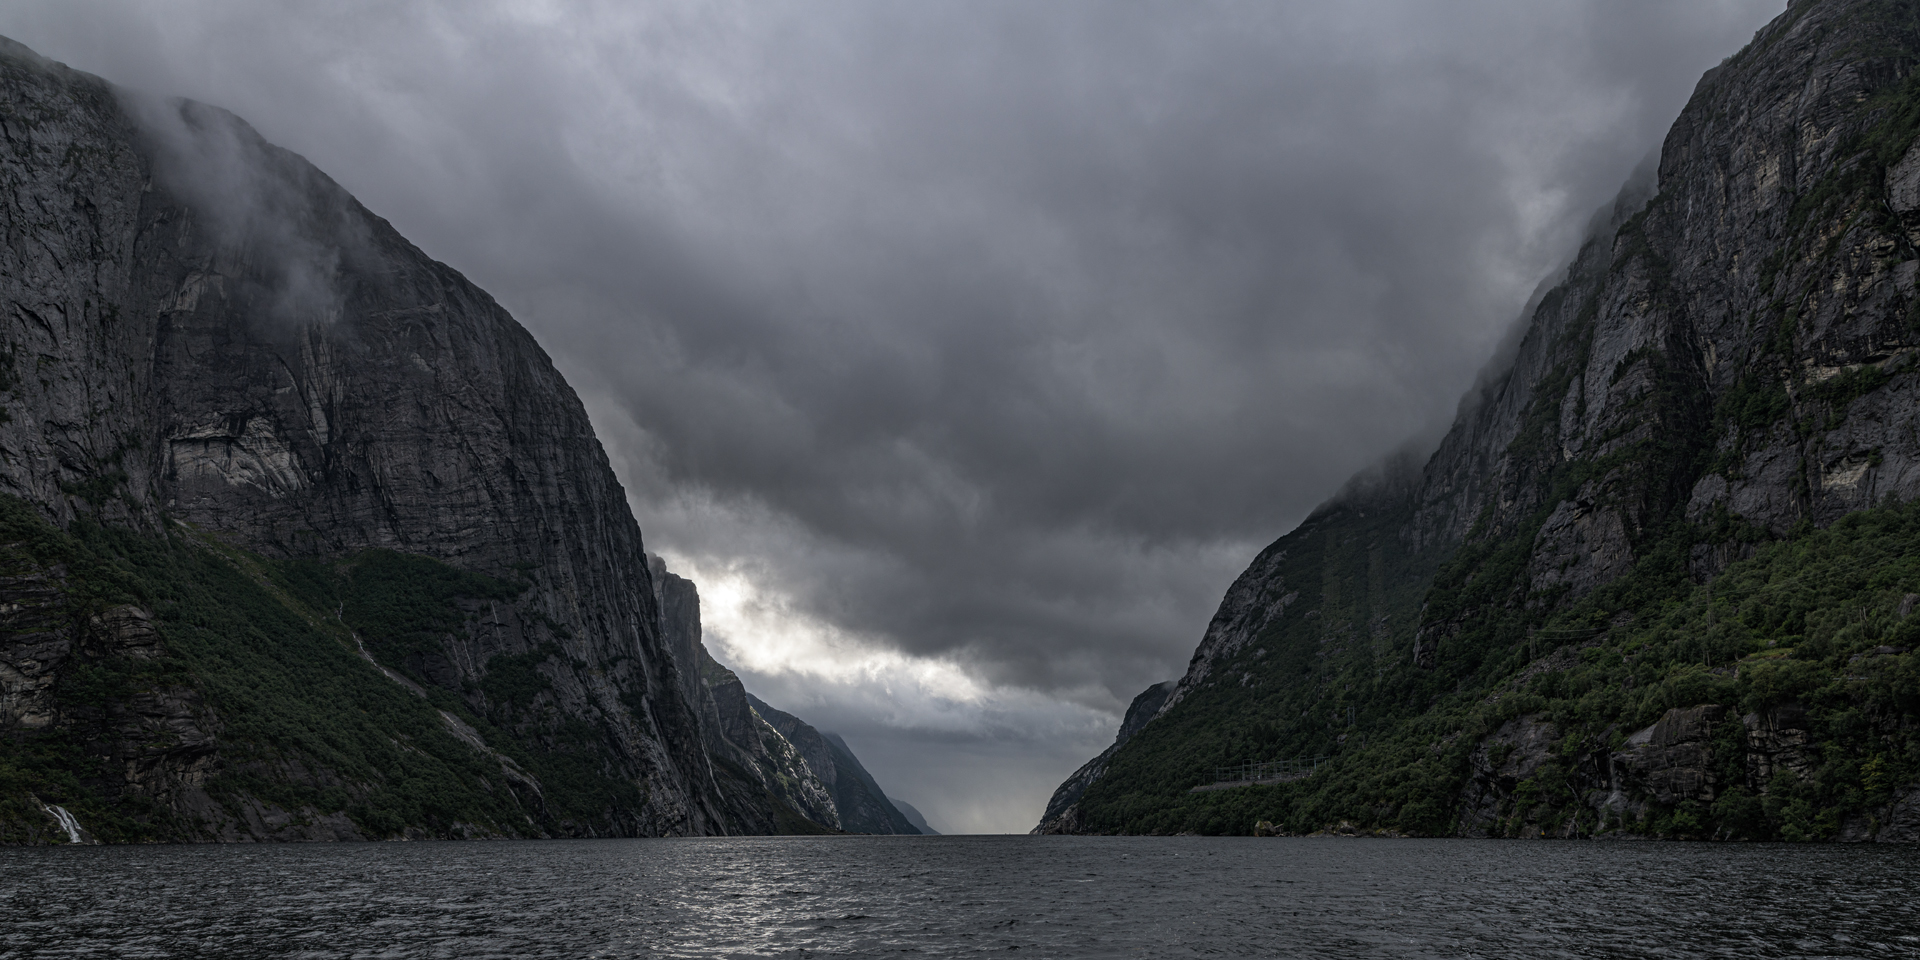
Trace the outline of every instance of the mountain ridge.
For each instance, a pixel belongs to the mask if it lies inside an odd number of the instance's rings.
[[[749,693],[748,700],[757,714],[797,748],[812,772],[819,777],[832,799],[842,828],[853,833],[917,835],[921,832],[885,795],[871,775],[859,762],[843,739],[836,734],[820,732],[791,714],[773,707]]]
[[[1915,433],[1915,240],[1920,237],[1920,8],[1881,0],[1795,0],[1744,49],[1705,75],[1662,146],[1654,192],[1628,187],[1560,280],[1535,303],[1509,365],[1462,400],[1460,417],[1412,482],[1338,496],[1260,554],[1229,590],[1178,687],[1154,718],[1111,754],[1080,800],[1040,825],[1075,832],[1301,832],[1334,829],[1444,835],[1669,836],[1810,839],[1916,839],[1920,812],[1920,751],[1912,737],[1909,595],[1920,589],[1899,563],[1868,571],[1865,558],[1899,556],[1920,477]],[[1327,764],[1297,782],[1206,791],[1216,765],[1328,756]]]
[[[0,38],[0,475],[0,787],[0,842],[167,841],[823,833],[839,829],[830,798],[790,746],[776,758],[756,728],[729,739],[706,676],[693,585],[651,566],[639,528],[579,398],[532,336],[484,291],[413,245],[319,170],[217,107],[129,92]]]

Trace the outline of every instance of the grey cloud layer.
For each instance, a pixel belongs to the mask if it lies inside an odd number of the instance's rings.
[[[982,677],[1115,710],[1147,683],[1176,674],[1237,568],[1360,467],[1444,422],[1530,291],[1663,132],[1702,71],[1738,48],[1780,5],[1778,0],[1362,0],[1344,3],[350,3],[337,5],[15,0],[0,10],[0,31],[110,79],[219,103],[313,160],[418,243],[488,287],[530,327],[592,400],[653,547],[683,556],[742,561],[816,617],[905,652],[961,659]]]

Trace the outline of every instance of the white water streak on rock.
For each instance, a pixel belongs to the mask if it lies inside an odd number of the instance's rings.
[[[56,821],[67,834],[70,843],[79,844],[87,842],[83,835],[81,828],[77,820],[69,811],[58,805],[49,805],[42,803],[40,808]]]

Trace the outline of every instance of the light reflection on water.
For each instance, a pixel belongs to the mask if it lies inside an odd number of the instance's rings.
[[[1920,957],[1920,849],[1891,847],[1217,838],[857,837],[256,846],[0,848],[0,957],[462,958],[959,956],[986,953],[1049,957]]]

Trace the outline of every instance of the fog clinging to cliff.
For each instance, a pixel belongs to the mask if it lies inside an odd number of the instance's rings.
[[[954,830],[1026,830],[1058,780],[1104,745],[1134,692],[1180,673],[1220,595],[1241,567],[1359,468],[1444,423],[1538,281],[1569,253],[1581,227],[1660,138],[1698,79],[1780,9],[1779,0],[1363,0],[1339,4],[1208,2],[341,2],[14,0],[0,5],[0,30],[54,58],[155,95],[182,94],[235,111],[276,143],[305,155],[426,250],[483,285],[531,329],[586,400],[652,548],[702,587],[713,649],[765,700],[846,737],[886,788]]]

